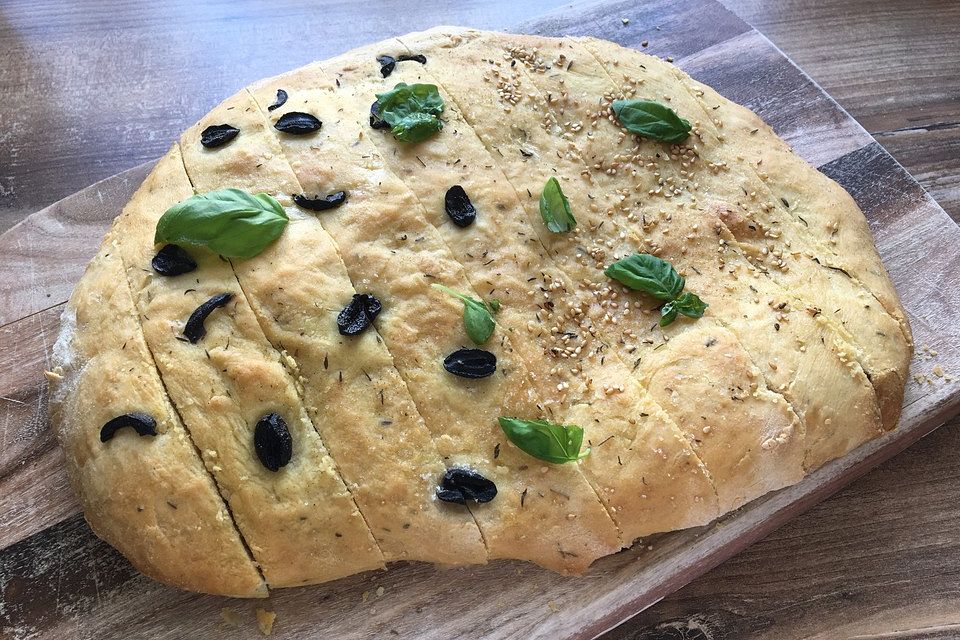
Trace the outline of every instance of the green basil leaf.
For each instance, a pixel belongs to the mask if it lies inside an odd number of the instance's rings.
[[[288,216],[279,202],[266,193],[254,194],[231,188],[195,195],[169,208],[158,221],[155,233],[155,244],[173,243],[203,246],[223,256],[233,258],[250,258],[260,253],[282,233],[288,221]]]
[[[541,216],[548,229],[554,233],[567,233],[576,227],[576,222],[567,199],[563,193],[559,183],[555,177],[551,177],[546,183],[541,193],[540,200],[540,210]]]
[[[665,327],[675,321],[679,312],[677,307],[675,301],[669,301],[661,307],[661,318],[659,322],[659,327]]]
[[[392,90],[376,95],[377,99],[379,117],[391,126],[391,131],[397,139],[406,142],[419,142],[433,135],[442,129],[443,125],[438,116],[442,113],[445,105],[436,85],[428,84],[412,84],[398,83]]]
[[[496,299],[486,304],[440,284],[433,284],[434,287],[461,300],[464,305],[463,319],[466,333],[475,344],[480,345],[486,342],[494,332],[495,324],[491,313],[491,309],[495,312],[499,310],[500,303]]]
[[[654,101],[637,99],[617,100],[612,103],[612,108],[619,122],[630,132],[650,139],[673,143],[678,143],[687,138],[691,129],[691,124],[670,108],[660,103]]]
[[[678,312],[683,315],[692,318],[699,318],[703,316],[706,309],[709,305],[701,300],[697,295],[690,292],[684,292],[672,303]]]
[[[653,255],[636,253],[607,267],[604,273],[609,277],[618,281],[632,289],[642,291],[660,300],[671,301],[677,298],[684,286],[684,279],[676,271],[670,263]]]
[[[527,420],[509,417],[499,417],[499,423],[501,428],[513,444],[529,455],[548,462],[560,464],[580,459],[589,454],[590,449],[580,452],[584,433],[581,427],[574,425],[561,425],[542,420]]]
[[[436,117],[432,115],[424,113],[414,113],[401,118],[391,129],[391,133],[399,140],[403,142],[414,143],[420,142],[430,137],[442,129],[443,125],[441,121]]]

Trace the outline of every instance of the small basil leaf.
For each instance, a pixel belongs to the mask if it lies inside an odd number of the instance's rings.
[[[697,295],[690,292],[684,292],[672,303],[677,312],[685,316],[692,318],[699,318],[703,316],[706,309],[709,305],[701,300]]]
[[[678,143],[687,138],[691,129],[691,124],[668,107],[655,101],[636,99],[629,100],[617,100],[613,102],[612,109],[619,122],[630,132],[650,139],[673,143]]]
[[[677,298],[684,286],[684,280],[676,271],[670,263],[653,255],[636,253],[607,267],[604,273],[609,277],[620,282],[631,289],[642,291],[660,300],[671,301]]]
[[[495,329],[495,324],[490,310],[486,304],[442,285],[434,283],[434,287],[459,299],[463,302],[464,306],[463,318],[465,330],[468,336],[475,344],[480,345],[488,341]],[[499,301],[494,300],[489,303],[491,309],[495,312],[499,309]]]
[[[576,225],[576,221],[571,211],[569,203],[562,190],[559,183],[555,177],[551,177],[546,183],[541,193],[540,200],[540,211],[542,219],[549,230],[554,233],[562,233],[571,231]]]
[[[581,427],[574,425],[561,425],[542,420],[526,420],[508,417],[499,417],[499,423],[501,428],[513,444],[529,455],[548,462],[559,464],[577,460],[589,454],[590,449],[580,452],[584,433]]]
[[[436,117],[432,115],[424,113],[413,113],[400,119],[397,123],[392,126],[391,131],[395,138],[403,142],[414,143],[420,142],[432,136],[442,129],[442,122]]]
[[[279,202],[265,192],[255,195],[236,189],[225,189],[193,196],[171,207],[162,215],[157,224],[154,242],[158,244],[169,243],[202,246],[228,258],[250,258],[260,253],[282,233],[288,221],[288,216]]]
[[[406,142],[419,142],[433,135],[442,129],[443,124],[438,117],[444,110],[444,102],[435,84],[412,84],[398,83],[393,90],[376,95],[377,101],[377,116],[391,126],[391,131],[397,139]]]
[[[665,327],[675,321],[678,315],[678,309],[674,300],[665,304],[661,308],[661,318],[659,322],[659,327]]]

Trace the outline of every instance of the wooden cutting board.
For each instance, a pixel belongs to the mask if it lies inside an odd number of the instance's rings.
[[[596,564],[584,578],[565,578],[519,562],[497,562],[481,567],[443,570],[420,564],[401,565],[316,587],[276,591],[266,603],[181,593],[138,575],[122,557],[92,535],[81,516],[62,469],[62,455],[47,425],[44,377],[63,304],[112,219],[152,167],[149,163],[110,178],[36,213],[0,237],[0,573],[0,636],[7,638],[256,638],[252,612],[258,605],[278,612],[275,638],[466,637],[505,638],[593,638],[706,571],[934,429],[960,409],[960,373],[960,230],[922,188],[845,112],[765,38],[712,0],[661,0],[645,3],[586,3],[517,27],[515,31],[548,35],[592,35],[674,59],[678,65],[726,96],[755,110],[806,158],[849,190],[869,218],[879,249],[902,297],[915,332],[917,350],[899,429],[810,475],[802,483],[761,499],[705,528],[658,536]]]

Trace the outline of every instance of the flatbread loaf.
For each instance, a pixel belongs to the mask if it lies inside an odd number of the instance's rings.
[[[224,101],[187,132],[160,162],[116,220],[67,305],[50,374],[50,414],[66,455],[68,471],[92,529],[148,576],[190,590],[246,597],[265,596],[268,588],[324,582],[403,560],[458,565],[517,558],[572,575],[647,535],[706,524],[764,494],[795,483],[808,472],[897,426],[912,343],[909,325],[856,203],[838,186],[795,155],[759,118],[659,59],[592,38],[553,39],[443,27],[379,43],[257,83]],[[155,245],[157,222],[177,203],[226,188],[267,195],[287,217],[280,235],[253,256],[224,255],[199,244]],[[375,100],[401,84],[428,89],[443,112],[417,114],[431,130],[424,140],[406,141]],[[654,101],[656,113],[687,121],[681,140],[630,132],[614,101]],[[667,297],[610,275],[610,264],[640,255],[683,279]],[[562,454],[548,454],[516,434],[514,423],[554,438]],[[547,190],[562,191],[575,222],[554,222]],[[172,271],[156,267],[158,252],[187,265]],[[688,311],[667,311],[690,292]]]

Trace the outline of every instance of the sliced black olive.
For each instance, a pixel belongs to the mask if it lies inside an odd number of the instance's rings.
[[[257,422],[254,434],[254,443],[256,452],[262,464],[269,470],[275,472],[289,463],[292,456],[292,439],[286,423],[278,413],[271,413],[264,416]]]
[[[350,336],[358,334],[367,328],[381,311],[382,305],[376,297],[370,294],[355,294],[349,304],[338,314],[337,321],[338,329],[340,334]]]
[[[157,253],[152,260],[151,264],[154,270],[161,275],[168,276],[175,276],[190,272],[197,268],[197,264],[187,252],[179,246],[174,244],[168,244],[161,248]]]
[[[381,66],[381,73],[384,78],[388,77],[395,69],[397,62],[410,61],[415,61],[425,65],[427,61],[426,57],[422,54],[409,55],[405,54],[395,58],[388,55],[382,55],[377,57],[377,61]]]
[[[284,105],[288,99],[288,95],[286,91],[282,89],[278,89],[276,101],[272,104],[268,106],[268,111],[272,111]]]
[[[390,129],[391,127],[387,122],[380,117],[379,112],[379,101],[375,101],[371,104],[370,111],[370,126],[375,129]]]
[[[443,501],[461,504],[465,504],[469,500],[479,503],[490,502],[497,494],[497,488],[494,482],[490,481],[480,474],[469,469],[455,467],[446,471],[436,491],[437,498]]]
[[[117,430],[126,427],[131,427],[141,436],[157,436],[156,421],[149,415],[135,412],[126,414],[113,418],[104,424],[101,429],[100,436],[101,442],[106,442],[112,438]]]
[[[423,54],[414,54],[412,55],[401,55],[397,57],[397,62],[408,61],[413,61],[418,62],[422,64],[426,64],[427,60]]]
[[[288,112],[279,118],[274,126],[278,130],[285,133],[296,135],[303,135],[315,132],[321,128],[322,122],[313,115],[301,112]]]
[[[387,55],[382,55],[377,57],[377,61],[381,66],[380,72],[384,78],[388,77],[394,70],[397,62],[394,57]]]
[[[325,196],[311,199],[304,195],[294,195],[293,199],[296,205],[312,211],[324,211],[338,207],[346,203],[347,195],[345,191],[339,191]]]
[[[201,134],[201,144],[207,148],[216,148],[225,145],[237,137],[240,131],[239,129],[227,124],[222,124],[218,125],[211,125],[204,129]]]
[[[447,190],[445,197],[445,209],[447,214],[456,226],[464,228],[469,226],[476,220],[476,211],[465,191],[460,185],[455,185]]]
[[[196,343],[205,336],[206,332],[204,324],[206,319],[214,309],[225,306],[233,298],[233,294],[229,293],[223,293],[214,296],[199,306],[191,315],[186,323],[183,334],[192,343]]]
[[[481,349],[469,348],[462,348],[447,356],[444,361],[444,367],[448,372],[461,377],[474,379],[488,377],[496,371],[497,358],[494,354]]]

